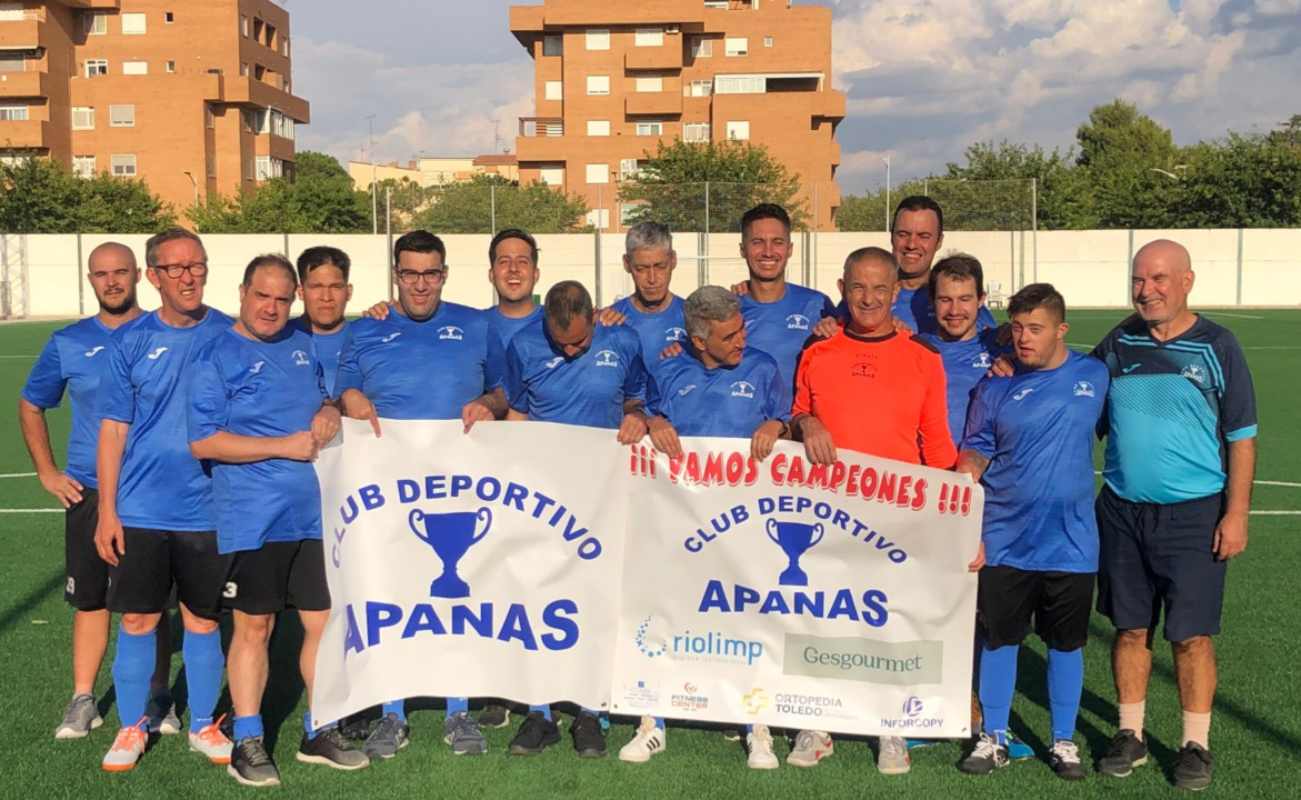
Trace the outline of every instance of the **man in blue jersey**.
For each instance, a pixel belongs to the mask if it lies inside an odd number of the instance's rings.
[[[223,334],[233,323],[229,317],[202,304],[208,257],[199,237],[176,227],[150,238],[146,244],[147,278],[160,294],[160,308],[119,328],[111,337],[109,370],[101,383],[98,410],[101,420],[97,446],[99,503],[95,542],[98,553],[109,565],[108,610],[121,614],[113,672],[121,727],[101,766],[114,773],[134,768],[147,743],[146,703],[155,659],[157,628],[174,585],[184,628],[183,656],[189,692],[189,746],[217,764],[229,763],[231,744],[212,717],[220,693],[223,663],[218,621],[228,559],[218,552],[210,480],[181,437],[186,417],[186,378],[194,353],[210,340]]]
[[[645,366],[650,374],[659,368],[663,349],[675,343],[685,343],[687,336],[683,315],[683,300],[671,292],[670,286],[677,259],[669,229],[660,223],[646,221],[632,226],[626,233],[623,263],[634,284],[634,292],[611,306],[640,337]]]
[[[1015,688],[1019,646],[1032,627],[1048,647],[1048,680],[1053,740],[1048,761],[1059,778],[1077,780],[1085,777],[1074,735],[1084,677],[1082,649],[1087,640],[1094,578],[1098,565],[1098,532],[1092,509],[1093,482],[1092,445],[1109,384],[1106,366],[1095,358],[1071,352],[1064,340],[1068,329],[1064,299],[1050,284],[1029,284],[1009,300],[1017,370],[1012,377],[990,377],[979,384],[970,405],[957,470],[982,483],[986,496],[980,552],[969,568],[979,571],[977,618],[980,634],[980,697],[984,712],[983,731],[972,752],[959,765],[968,774],[988,774],[1008,764],[1007,729]]]
[[[596,326],[593,302],[587,290],[578,281],[561,281],[549,289],[544,302],[544,316],[516,334],[507,349],[505,382],[509,404],[508,421],[534,420],[617,430],[619,444],[633,444],[646,435],[645,399],[646,377],[638,336],[627,326]],[[512,755],[536,755],[560,739],[549,705],[534,705],[510,745]],[[571,728],[574,748],[580,757],[591,758],[606,756],[605,733],[595,710],[581,709]]]
[[[304,314],[292,323],[310,336],[323,371],[325,389],[332,398],[346,326],[346,307],[352,296],[352,286],[349,281],[351,263],[348,254],[337,248],[326,246],[306,248],[297,258],[298,295],[304,305]]]
[[[279,785],[279,773],[264,744],[260,710],[269,673],[268,645],[277,613],[291,606],[297,609],[304,630],[299,665],[310,703],[317,650],[327,621],[330,603],[321,538],[320,492],[310,460],[339,430],[339,413],[324,390],[321,365],[313,354],[313,337],[288,323],[298,279],[293,264],[278,255],[255,257],[246,268],[240,290],[240,316],[234,327],[206,344],[197,354],[189,382],[188,438],[192,455],[207,462],[212,474],[219,551],[232,558],[223,593],[224,606],[232,611],[234,626],[228,657],[229,686],[234,708],[233,746],[228,772],[241,784],[253,786]],[[349,770],[367,766],[369,759],[345,740],[335,724],[318,731],[307,713],[297,760]]]
[[[1149,758],[1142,732],[1154,629],[1164,612],[1164,636],[1172,645],[1183,717],[1179,754],[1173,773],[1175,786],[1194,790],[1208,787],[1212,774],[1209,734],[1217,673],[1213,638],[1219,631],[1227,562],[1246,548],[1258,418],[1251,375],[1240,345],[1229,330],[1189,310],[1187,301],[1195,279],[1188,251],[1176,242],[1158,239],[1137,251],[1132,266],[1132,299],[1137,312],[1108,334],[1093,352],[1107,364],[1112,380],[1107,406],[1104,486],[1095,503],[1102,544],[1098,607],[1117,627],[1112,660],[1119,707],[1119,731],[1097,767],[1104,774],[1123,778]]]
[[[534,291],[540,275],[538,267],[538,248],[533,235],[519,229],[506,229],[497,233],[489,244],[489,279],[497,296],[498,304],[484,311],[504,348],[508,345],[515,334],[542,316],[542,309],[534,300]]]
[[[95,550],[94,538],[98,505],[95,454],[99,425],[95,399],[109,360],[108,348],[112,332],[141,315],[135,290],[140,278],[134,253],[122,243],[106,242],[93,249],[88,258],[88,278],[100,309],[97,314],[56,331],[43,349],[24,386],[18,405],[20,427],[39,481],[65,507],[65,599],[74,609],[72,648],[74,694],[55,733],[55,739],[82,738],[101,724],[94,695],[94,683],[107,648],[110,615],[105,606],[108,567]],[[151,688],[151,728],[170,735],[181,732],[168,693],[170,641],[165,624],[159,630],[156,665]],[[51,447],[45,411],[59,405],[66,391],[70,402],[72,420],[65,469],[60,472]]]
[[[445,245],[440,238],[422,229],[402,235],[394,245],[394,276],[398,289],[398,299],[384,319],[364,318],[347,327],[335,389],[347,417],[370,420],[377,435],[381,434],[379,418],[436,420],[461,419],[468,434],[475,422],[505,417],[506,403],[503,389],[504,355],[500,341],[483,311],[441,300],[448,274]],[[410,742],[404,700],[385,703],[381,718],[366,740],[366,753],[372,757],[390,758]],[[483,754],[488,745],[476,720],[469,716],[467,698],[449,698],[444,737],[456,754]]]
[[[900,289],[893,305],[892,314],[896,320],[918,334],[936,334],[941,328],[931,294],[928,290],[932,265],[943,240],[943,211],[937,202],[926,196],[909,196],[900,201],[896,208],[891,227],[891,247],[899,268]],[[998,328],[994,317],[984,305],[983,296],[977,310],[976,327],[977,331]]]

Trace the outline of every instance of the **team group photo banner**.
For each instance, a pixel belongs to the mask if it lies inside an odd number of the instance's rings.
[[[460,421],[384,421],[378,439],[367,422],[344,420],[340,438],[322,450],[315,464],[322,491],[324,550],[332,608],[318,657],[311,716],[324,723],[387,701],[411,697],[503,697],[526,703],[571,701],[593,708],[607,708],[611,690],[611,659],[617,624],[627,513],[627,449],[617,446],[614,431],[540,423],[479,422],[467,435]]]
[[[966,570],[978,549],[984,498],[981,486],[953,473],[842,451],[833,466],[812,466],[800,445],[781,441],[763,463],[750,458],[748,440],[684,437],[682,458],[671,459],[643,444],[631,448],[628,538],[611,707],[615,713],[728,723],[752,723],[853,734],[956,738],[970,736],[976,576]]]

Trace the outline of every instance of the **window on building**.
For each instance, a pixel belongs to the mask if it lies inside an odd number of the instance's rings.
[[[292,139],[294,135],[294,125],[293,120],[277,110],[272,109],[267,113],[266,122],[268,129],[261,131],[265,133],[268,132],[279,137]]]
[[[288,36],[282,36],[281,53],[286,57],[290,57],[290,41]]]
[[[255,64],[253,67],[253,77],[260,81],[264,81],[267,70],[262,64]]]
[[[278,43],[276,38],[277,30],[274,25],[267,24],[265,27],[265,42],[266,46],[273,50],[277,49]]]
[[[263,34],[264,24],[263,20],[255,17],[253,20],[252,36],[256,41],[261,42]]]
[[[766,92],[766,78],[762,76],[718,76],[715,89],[717,94],[750,94]]]
[[[691,52],[693,58],[705,58],[712,57],[713,53],[713,40],[702,37],[696,37],[692,39]]]
[[[709,123],[688,123],[683,126],[683,140],[687,142],[708,142],[711,138],[711,127]]]
[[[662,46],[664,42],[664,31],[659,28],[638,28],[635,33],[634,44],[637,47],[655,47]]]
[[[164,14],[164,20],[165,24],[172,24],[174,21],[174,12],[170,11],[166,11]]]
[[[610,121],[606,120],[588,120],[586,124],[586,135],[596,137],[607,137],[611,135],[611,128]]]
[[[563,99],[563,81],[546,81],[544,85],[544,99],[551,101],[559,101]]]
[[[772,48],[774,44],[774,37],[770,36],[765,36],[763,39],[763,44],[765,48]]]
[[[148,62],[142,61],[123,61],[123,75],[148,75]]]
[[[176,73],[176,64],[174,60],[165,61],[165,73]]]
[[[92,155],[88,156],[84,155],[74,155],[72,169],[75,176],[84,179],[89,179],[94,178],[97,172],[96,161],[96,157]]]
[[[241,62],[239,70],[240,72],[240,76],[244,77],[248,76],[249,72],[249,64],[246,62]]]
[[[106,35],[108,31],[108,15],[101,12],[87,11],[82,14],[83,29],[87,35]]]
[[[589,29],[585,31],[585,41],[587,50],[610,50],[610,33],[609,29]]]
[[[559,57],[563,55],[563,36],[556,34],[548,34],[543,37],[543,55],[547,57]]]
[[[638,177],[639,171],[638,160],[634,158],[632,159],[621,159],[620,164],[620,180],[634,180]]]
[[[144,35],[147,31],[147,15],[143,13],[122,13],[120,16],[122,33],[125,35]]]
[[[728,121],[726,124],[726,137],[729,140],[742,141],[750,139],[750,126],[748,121]]]
[[[248,38],[250,35],[250,20],[248,16],[241,15],[241,33],[243,37]]]
[[[26,70],[25,57],[22,53],[11,53],[0,52],[0,73],[15,72],[22,72]]]
[[[609,209],[595,209],[588,212],[585,217],[586,221],[588,225],[598,229],[605,229],[609,227]]]
[[[257,129],[257,112],[250,109],[243,109],[241,112],[241,119],[242,129],[246,132],[255,132]]]
[[[663,121],[647,121],[636,123],[636,136],[659,136],[663,135]]]
[[[109,62],[105,59],[87,59],[84,63],[84,73],[85,77],[90,78],[98,76],[104,76],[108,74]]]
[[[25,121],[29,119],[29,108],[25,106],[0,106],[0,121]]]
[[[563,186],[564,180],[564,167],[544,167],[539,170],[539,176],[542,183],[546,185],[558,187]]]
[[[654,93],[663,91],[663,77],[647,77],[635,79],[635,91],[639,93]]]
[[[587,95],[609,95],[610,91],[610,79],[608,75],[588,75],[586,81]]]
[[[707,97],[711,95],[712,91],[712,82],[708,80],[695,80],[690,83],[690,96],[695,97]]]
[[[725,55],[731,57],[748,55],[748,39],[743,37],[729,37],[725,39]]]
[[[25,9],[22,2],[4,2],[0,4],[0,22],[7,21],[23,21]]]
[[[591,184],[605,184],[609,182],[609,165],[604,163],[587,164],[585,170],[586,183]]]
[[[95,127],[95,116],[94,107],[74,107],[71,109],[72,115],[72,130],[93,130]]]
[[[257,156],[255,164],[255,179],[260,182],[284,176],[284,161],[280,159],[269,156]]]
[[[137,158],[135,154],[111,154],[111,171],[114,176],[133,176],[137,175]]]
[[[135,127],[135,104],[109,105],[109,121],[110,127]]]

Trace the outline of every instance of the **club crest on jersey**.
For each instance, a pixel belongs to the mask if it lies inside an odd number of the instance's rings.
[[[403,334],[399,331],[380,338],[381,343],[389,343],[397,338]]]
[[[972,368],[983,368],[987,369],[992,366],[992,362],[989,353],[985,351],[982,351],[975,357],[971,363]]]
[[[149,360],[158,360],[169,348],[165,346],[160,346],[146,355]]]
[[[1185,378],[1193,381],[1199,384],[1204,384],[1206,381],[1206,374],[1203,368],[1197,365],[1190,364],[1181,370],[1181,376]]]
[[[619,357],[614,351],[608,350],[602,350],[595,354],[595,362],[597,367],[619,367]]]
[[[259,374],[263,367],[266,361],[259,360],[252,365],[249,370],[249,373],[253,375]]]
[[[85,357],[90,358],[94,357],[96,354],[105,349],[105,346],[95,346],[90,350],[85,352],[84,355]]]
[[[556,356],[544,363],[544,368],[550,370],[560,365],[565,360],[563,356]]]
[[[808,317],[800,314],[791,314],[786,317],[787,330],[797,330],[808,331],[810,328],[810,322]]]
[[[438,328],[438,338],[441,340],[448,340],[459,341],[463,340],[464,332],[460,327],[451,325]]]
[[[858,361],[851,366],[851,376],[856,377],[874,378],[876,374],[874,366],[870,361]]]
[[[753,399],[755,395],[755,389],[754,385],[746,381],[737,381],[730,385],[731,391],[730,396],[748,399]]]
[[[1020,401],[1033,392],[1034,388],[1028,387],[1018,391],[1011,396],[1014,401]],[[1078,384],[1075,390],[1078,396]]]
[[[1095,389],[1093,383],[1086,381],[1079,381],[1074,384],[1073,393],[1075,397],[1095,397]]]
[[[306,366],[310,364],[310,360],[305,352],[301,350],[294,350],[291,355],[296,366]]]
[[[698,387],[694,384],[688,384],[677,391],[678,396],[685,396],[693,391]]]
[[[680,342],[686,340],[688,337],[687,331],[680,327],[672,327],[665,330],[665,342]]]

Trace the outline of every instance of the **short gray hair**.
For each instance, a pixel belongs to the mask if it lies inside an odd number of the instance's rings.
[[[166,243],[178,240],[189,240],[195,242],[203,253],[206,261],[207,253],[202,241],[198,235],[186,229],[178,227],[171,227],[149,238],[146,243],[145,248],[146,253],[145,258],[147,267],[158,267],[157,252],[160,246]]]
[[[684,317],[689,335],[703,339],[708,338],[711,328],[711,323],[728,321],[740,312],[740,302],[736,295],[721,286],[707,285],[699,288],[690,294],[684,302]]]
[[[592,299],[586,288],[579,281],[567,280],[553,285],[547,293],[544,300],[544,312],[547,319],[558,329],[567,331],[573,319],[581,317],[589,321],[593,320],[594,310]]]
[[[637,250],[645,248],[664,248],[672,252],[672,235],[667,226],[657,222],[645,221],[636,224],[627,231],[625,252],[629,257]]]
[[[862,261],[872,260],[887,266],[897,278],[899,271],[898,261],[891,251],[876,246],[869,246],[856,249],[848,255],[844,263],[842,277],[848,279],[851,267]]]

